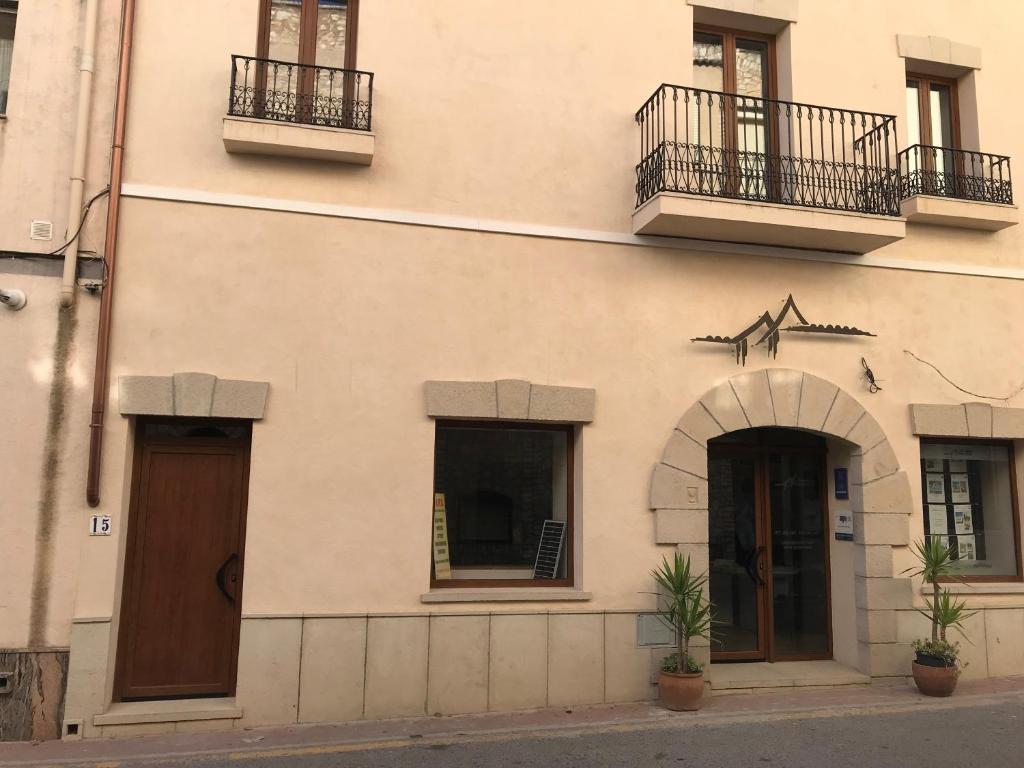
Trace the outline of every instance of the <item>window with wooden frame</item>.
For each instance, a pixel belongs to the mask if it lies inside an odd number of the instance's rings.
[[[362,114],[363,104],[356,96],[360,77],[355,71],[357,46],[358,0],[260,0],[257,48],[257,59],[262,61],[256,67],[253,112],[254,116],[335,127],[358,128],[370,118]]]
[[[568,425],[510,422],[437,421],[435,429],[434,504],[432,523],[432,588],[455,587],[504,587],[571,586],[573,581],[573,476],[574,428]]]
[[[952,151],[960,148],[957,84],[955,80],[945,78],[912,74],[907,74],[906,85],[908,147],[919,145],[923,148],[907,154],[908,172],[923,171],[922,179],[928,182],[925,192],[932,194],[944,193],[945,173],[954,176],[963,170],[957,168],[959,154]]]
[[[921,477],[925,535],[949,546],[960,566],[958,576],[967,581],[1021,581],[1020,528],[1013,444],[1005,441],[950,439],[921,440]]]
[[[957,96],[957,84],[955,80],[930,76],[917,75],[908,73],[906,82],[908,145],[919,144],[953,149],[960,148]]]
[[[6,114],[9,86],[18,9],[18,3],[14,0],[0,0],[0,115]]]
[[[257,48],[257,57],[302,65],[350,69],[356,69],[358,14],[359,0],[260,0]]]
[[[774,37],[695,24],[693,39],[693,75],[695,88],[711,92],[702,99],[707,109],[697,108],[690,112],[689,134],[698,146],[710,148],[711,153],[705,162],[717,167],[723,193],[761,198],[773,197],[769,159],[776,155],[777,138],[769,119],[770,110],[763,100],[775,98]]]

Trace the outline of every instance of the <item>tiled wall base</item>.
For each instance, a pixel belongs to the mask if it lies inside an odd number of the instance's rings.
[[[64,697],[68,667],[68,653],[67,649],[11,650],[0,650],[0,741],[30,741],[60,738],[64,707]]]

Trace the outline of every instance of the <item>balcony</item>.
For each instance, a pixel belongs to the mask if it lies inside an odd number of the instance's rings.
[[[368,165],[372,161],[374,148],[372,126],[373,73],[233,55],[227,117],[224,121],[223,141],[227,152],[295,157]]]
[[[640,131],[641,160],[636,167],[636,209],[633,215],[633,233],[804,248],[862,254],[903,238],[906,230],[899,209],[895,116],[745,96],[666,84],[659,87],[635,115]]]
[[[1014,205],[1009,156],[918,144],[909,147],[898,154],[902,214],[911,222],[989,231],[997,231],[1019,223],[1018,211]]]

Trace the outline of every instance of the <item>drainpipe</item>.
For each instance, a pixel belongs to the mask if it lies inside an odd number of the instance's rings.
[[[113,300],[119,213],[122,180],[128,92],[136,0],[123,0],[121,40],[120,46],[111,157],[110,190],[106,224],[104,254],[105,275],[100,306],[94,378],[87,485],[87,501],[90,507],[96,507],[100,501],[99,489],[103,426],[108,395],[109,355],[112,304]]]
[[[82,214],[84,191],[86,158],[92,102],[92,83],[95,66],[95,53],[99,0],[87,0],[85,11],[85,26],[82,55],[79,71],[78,106],[71,170],[67,221],[68,225],[67,237],[72,238],[66,246],[60,304],[64,309],[74,304],[77,267],[79,221]]]

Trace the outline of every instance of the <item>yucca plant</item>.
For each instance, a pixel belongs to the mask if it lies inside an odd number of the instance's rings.
[[[959,572],[960,564],[953,556],[951,548],[943,544],[936,535],[925,540],[914,542],[913,551],[919,562],[918,566],[906,570],[911,576],[921,576],[925,582],[932,586],[932,597],[926,600],[927,610],[917,609],[920,613],[931,620],[931,637],[929,641],[919,640],[914,643],[915,650],[944,660],[948,666],[956,666],[959,648],[957,643],[950,644],[947,640],[947,630],[951,627],[957,627],[966,638],[963,623],[977,612],[968,610],[964,601],[953,596],[949,590],[939,586],[940,579],[954,579],[962,582]]]
[[[690,559],[676,552],[672,561],[665,557],[661,567],[651,572],[660,590],[657,594],[660,603],[659,612],[662,621],[674,630],[677,643],[677,652],[674,665],[668,660],[664,671],[677,673],[698,672],[703,668],[689,656],[690,640],[696,637],[710,637],[712,618],[712,604],[704,597],[704,588],[708,581],[707,574],[695,574],[692,569]]]

